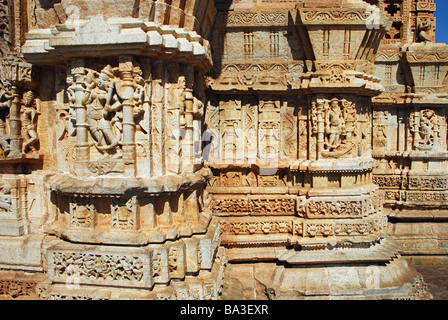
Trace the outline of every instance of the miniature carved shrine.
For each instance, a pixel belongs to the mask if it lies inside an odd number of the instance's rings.
[[[0,298],[17,299],[350,299],[431,299],[422,277],[412,265],[416,263],[447,263],[448,207],[448,163],[446,118],[448,102],[448,45],[435,42],[435,5],[432,0],[299,0],[295,1],[251,0],[58,0],[54,1],[0,0]]]

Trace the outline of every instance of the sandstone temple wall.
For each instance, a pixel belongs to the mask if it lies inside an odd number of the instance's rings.
[[[329,0],[325,1],[217,0],[0,0],[0,297],[16,299],[312,299],[317,298],[430,299],[425,283],[410,263],[447,263],[448,209],[447,95],[448,45],[435,42],[435,5],[432,0]]]

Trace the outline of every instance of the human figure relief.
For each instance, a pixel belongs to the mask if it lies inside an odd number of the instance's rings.
[[[420,122],[420,128],[421,142],[424,146],[428,146],[433,145],[434,141],[434,139],[438,131],[437,128],[438,130],[436,123],[436,116],[433,110],[424,110],[421,117]]]
[[[27,91],[23,96],[21,109],[20,111],[21,115],[20,116],[22,128],[22,139],[23,137],[22,153],[26,153],[29,148],[33,152],[37,151],[35,144],[39,141],[38,136],[36,130],[36,123],[38,114],[35,105],[35,96],[33,91]]]
[[[387,128],[387,116],[385,112],[386,111],[378,111],[374,113],[374,115],[376,123],[373,128],[373,144],[375,148],[386,148],[387,146],[388,137]]]
[[[7,184],[4,184],[2,188],[2,193],[0,193],[0,212],[10,212],[12,204],[11,190],[11,186]]]
[[[146,84],[144,79],[142,75],[142,71],[140,67],[133,67],[134,86],[135,88],[133,97],[134,103],[134,118],[136,122],[137,127],[145,133],[149,133],[149,128],[150,126],[149,119],[147,116],[147,112],[149,104],[149,96],[146,90]]]
[[[335,98],[331,100],[331,101],[325,117],[326,131],[327,138],[326,139],[326,145],[329,150],[332,151],[338,148],[342,141],[341,137],[344,132],[345,127],[345,123],[341,109],[339,105],[339,101]]]
[[[434,148],[435,142],[439,137],[440,130],[438,122],[437,116],[433,110],[428,109],[426,110],[422,110],[419,114],[418,120],[415,119],[415,115],[410,115],[410,126],[411,130],[414,134],[414,145],[417,149],[422,150],[426,150]]]
[[[424,21],[420,23],[418,27],[419,32],[418,35],[418,42],[430,42],[432,41],[430,33],[433,26],[431,22],[429,21]]]
[[[114,71],[108,64],[98,75],[98,79],[95,87],[94,71],[89,71],[86,77],[86,94],[85,101],[87,109],[87,122],[92,136],[95,141],[96,148],[102,153],[118,153],[121,135],[121,124],[122,120],[121,101],[115,93],[114,78]]]

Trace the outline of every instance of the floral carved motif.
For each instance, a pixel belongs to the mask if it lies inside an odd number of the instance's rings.
[[[103,254],[72,252],[60,252],[56,251],[52,253],[50,269],[51,267],[51,273],[55,279],[64,281],[71,278],[76,281],[82,282],[103,283],[113,281],[123,284],[127,283],[130,285],[144,285],[148,262],[144,256],[115,254]]]
[[[313,22],[317,23],[331,21],[345,21],[362,22],[366,20],[369,15],[367,12],[359,11],[354,11],[332,10],[327,11],[313,10],[303,10],[304,22]]]
[[[276,25],[286,25],[288,21],[288,13],[284,12],[264,12],[256,13],[258,12],[238,13],[226,13],[218,14],[216,21],[216,26],[225,26],[248,25],[255,25],[260,26],[265,25],[269,26]]]
[[[214,213],[225,214],[232,214],[249,213],[254,215],[267,214],[278,214],[293,215],[295,211],[295,199],[281,199],[277,198],[275,199],[216,199],[212,201],[211,206]]]

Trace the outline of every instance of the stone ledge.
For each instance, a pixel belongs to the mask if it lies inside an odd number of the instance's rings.
[[[180,175],[169,175],[151,178],[145,178],[135,177],[137,178],[107,177],[80,178],[67,174],[57,174],[49,176],[46,180],[46,187],[52,191],[63,194],[73,195],[104,196],[118,196],[126,194],[150,194],[173,193],[185,188],[190,188],[198,184],[205,184],[209,173],[206,169],[200,172]]]
[[[26,37],[26,43],[21,49],[28,62],[39,65],[62,63],[74,57],[130,55],[148,56],[157,55],[158,59],[172,61],[178,61],[195,65],[197,69],[204,72],[211,68],[212,64],[209,43],[193,31],[187,31],[181,28],[165,26],[160,26],[152,22],[145,22],[132,18],[110,19],[106,22],[102,16],[91,17],[90,21],[84,20],[77,21],[75,25],[58,25],[51,29],[29,31]]]

